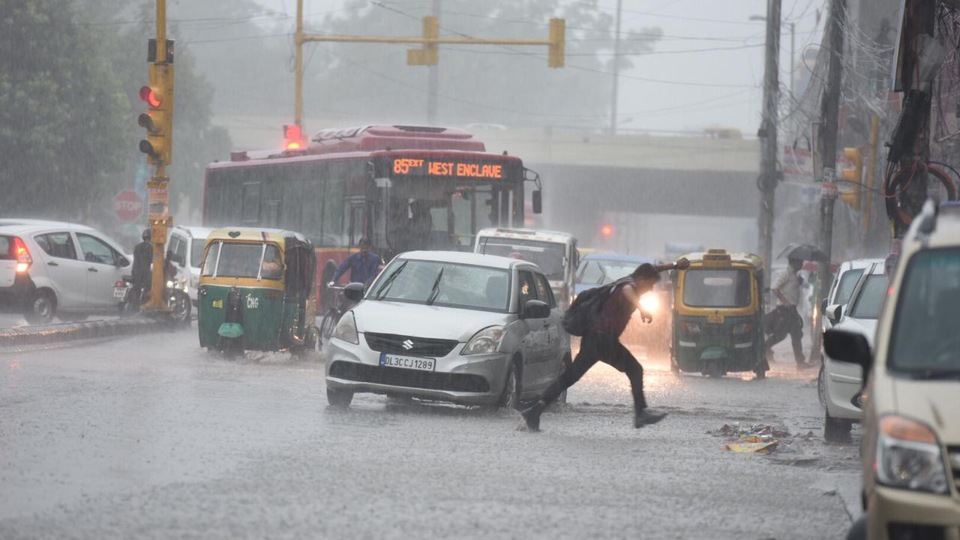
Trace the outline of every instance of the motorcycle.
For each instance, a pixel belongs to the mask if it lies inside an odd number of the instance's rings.
[[[166,281],[164,295],[170,308],[170,316],[173,323],[177,326],[186,326],[190,324],[191,308],[191,302],[187,290],[188,283],[186,279],[175,277]],[[114,296],[117,301],[120,314],[126,317],[140,312],[140,301],[134,298],[134,288],[131,280],[125,276],[124,280],[115,282]],[[146,290],[141,294],[144,301],[150,298],[150,290]]]

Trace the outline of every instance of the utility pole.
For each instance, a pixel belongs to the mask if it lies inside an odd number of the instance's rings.
[[[760,203],[758,221],[759,238],[758,243],[759,249],[764,265],[765,284],[769,284],[772,265],[772,254],[775,189],[779,180],[777,168],[777,141],[779,90],[779,51],[781,16],[781,0],[767,0],[765,63],[762,122],[758,135],[761,141],[761,170],[758,184],[760,191]]]
[[[846,10],[846,0],[831,0],[831,5],[828,22],[829,48],[830,52],[826,82],[821,99],[820,109],[821,125],[818,149],[822,166],[819,235],[819,247],[826,255],[828,260],[819,262],[818,281],[815,305],[818,308],[813,322],[810,358],[811,362],[818,358],[821,338],[819,330],[823,314],[819,308],[822,299],[827,297],[831,283],[830,262],[832,250],[832,232],[835,200],[838,196],[836,173],[839,103],[841,90],[842,60],[844,45],[843,32]]]
[[[610,132],[611,135],[616,135],[617,127],[618,99],[619,67],[620,64],[621,26],[622,0],[617,0],[615,43],[613,66],[613,80],[611,109]]]

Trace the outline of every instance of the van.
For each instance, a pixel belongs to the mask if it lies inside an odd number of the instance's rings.
[[[873,348],[863,334],[834,328],[824,333],[824,350],[829,357],[860,365],[866,382],[862,395],[862,491],[865,513],[855,524],[849,538],[960,538],[960,360],[960,333],[956,332],[960,314],[960,206],[951,202],[938,207],[928,200],[902,240],[900,256],[891,273],[887,295],[877,322]]]
[[[186,283],[187,291],[193,306],[197,308],[197,291],[203,256],[204,245],[208,236],[213,230],[213,228],[193,226],[176,226],[171,229],[167,245],[167,251],[173,254],[172,261],[177,270],[177,280]]]
[[[579,253],[577,249],[577,239],[571,234],[565,232],[527,229],[489,228],[480,230],[476,238],[474,252],[478,253],[512,257],[533,262],[539,266],[549,281],[558,305],[564,311],[570,305],[575,288],[575,276],[579,261]]]

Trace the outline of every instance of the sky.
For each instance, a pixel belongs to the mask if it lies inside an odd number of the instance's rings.
[[[662,30],[663,36],[651,54],[633,57],[635,68],[620,72],[617,124],[619,132],[700,132],[707,127],[726,127],[739,129],[747,137],[754,137],[760,122],[764,56],[765,23],[750,18],[766,15],[766,0],[622,0],[621,33],[654,26]],[[791,51],[790,22],[794,29],[795,73],[799,75],[808,69],[800,61],[803,51],[819,42],[826,15],[826,0],[782,0],[782,24],[780,76],[784,90],[788,87]],[[304,0],[305,24],[344,7],[342,0]],[[258,0],[264,6],[292,17],[296,15],[296,0]],[[612,14],[617,12],[617,0],[600,0],[600,8]],[[575,64],[575,59],[567,58],[568,65]]]

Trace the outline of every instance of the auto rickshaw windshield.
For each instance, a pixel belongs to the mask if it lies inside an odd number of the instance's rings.
[[[268,261],[276,261],[279,265],[280,257],[278,246],[270,244],[266,245],[249,243],[234,243],[218,241],[209,247],[201,272],[202,276],[256,278],[261,274],[261,265]],[[279,272],[265,271],[261,277],[268,279],[279,279],[281,276]]]
[[[749,306],[751,302],[751,280],[749,271],[745,269],[696,269],[692,268],[686,271],[682,298],[683,304],[690,307],[719,308],[736,308]]]

